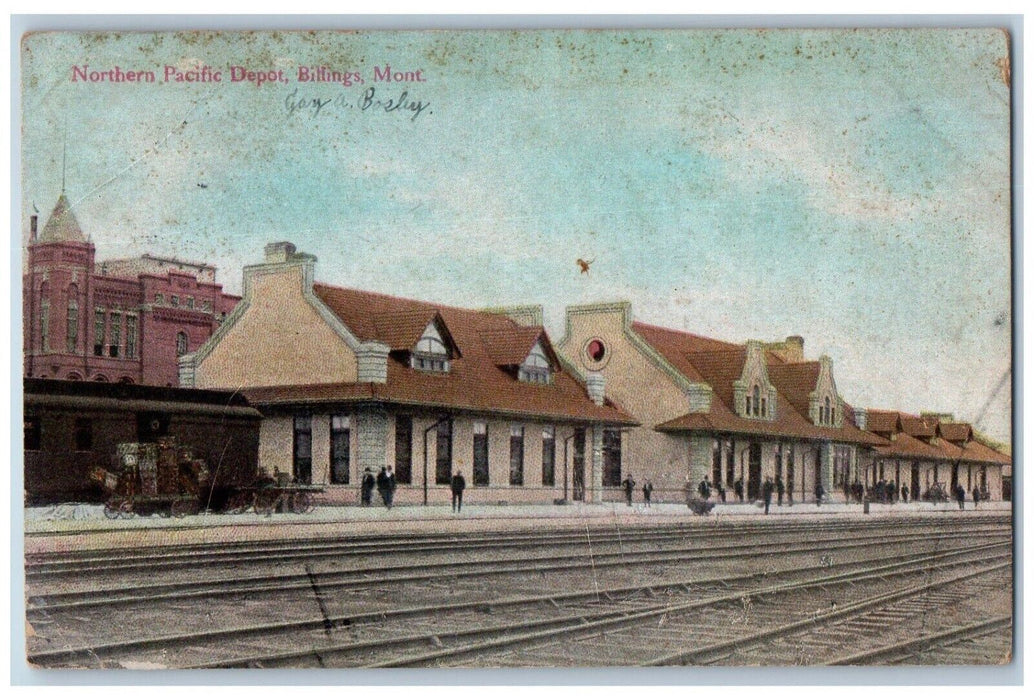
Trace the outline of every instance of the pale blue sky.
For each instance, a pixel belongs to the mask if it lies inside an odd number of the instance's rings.
[[[24,221],[35,204],[46,216],[61,187],[62,135],[67,129],[67,193],[102,258],[150,252],[210,261],[229,290],[239,291],[241,266],[259,261],[264,242],[285,239],[318,256],[317,275],[321,281],[467,306],[542,303],[554,338],[560,338],[564,304],[630,299],[637,319],[739,342],[803,334],[807,355],[831,354],[840,391],[853,405],[950,412],[972,421],[1010,365],[1010,266],[1009,93],[998,62],[1007,52],[1007,37],[994,30],[868,30],[856,31],[521,32],[208,35],[40,35],[28,40],[24,68]],[[71,83],[71,66],[152,70],[200,62],[225,72],[234,64],[286,70],[288,86]],[[286,113],[285,97],[342,97],[354,105],[372,84],[380,97],[407,96],[430,104],[417,119],[330,104],[316,117]],[[363,73],[364,86],[300,85],[293,81],[298,65],[320,65]],[[1009,439],[1009,388],[1002,390],[979,426],[999,439]],[[427,82],[400,87],[371,82],[374,65],[421,71]],[[576,258],[594,260],[590,274],[579,275]]]

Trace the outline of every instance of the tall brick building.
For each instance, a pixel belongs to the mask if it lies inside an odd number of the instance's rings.
[[[224,294],[212,266],[145,255],[137,258],[95,262],[95,247],[77,221],[63,192],[40,233],[36,216],[31,217],[26,271],[23,280],[23,374],[28,377],[135,383],[175,387],[178,382],[178,357],[198,348],[233,309],[240,297]]]

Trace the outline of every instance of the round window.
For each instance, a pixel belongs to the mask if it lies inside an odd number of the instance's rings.
[[[609,349],[605,343],[599,338],[592,338],[585,343],[582,352],[582,362],[588,369],[595,370],[601,369],[609,360]]]

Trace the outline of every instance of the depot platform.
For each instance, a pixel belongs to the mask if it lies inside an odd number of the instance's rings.
[[[969,501],[961,512],[956,503],[870,504],[868,515],[858,503],[772,505],[767,517],[761,503],[718,503],[708,516],[694,515],[684,504],[658,503],[651,506],[608,502],[602,504],[534,505],[472,505],[455,514],[449,506],[398,506],[389,510],[385,507],[321,506],[309,514],[275,513],[270,515],[242,514],[202,514],[180,518],[153,516],[107,519],[100,505],[71,504],[25,509],[25,553],[116,547],[339,536],[376,535],[518,530],[553,527],[558,528],[664,524],[680,521],[697,522],[745,521],[755,519],[815,519],[829,516],[868,518],[901,517],[969,517],[1010,514],[1011,502],[982,502],[975,511]]]

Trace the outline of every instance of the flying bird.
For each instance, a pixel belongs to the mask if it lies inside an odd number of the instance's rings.
[[[206,189],[208,188],[208,185],[204,183],[197,183],[197,185],[199,188]]]
[[[594,259],[586,261],[586,260],[580,258],[576,260],[576,264],[580,267],[580,274],[588,274],[590,269],[590,265],[594,262]]]

